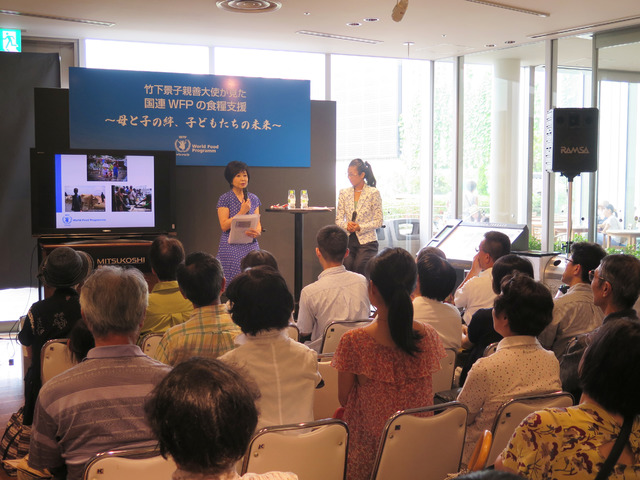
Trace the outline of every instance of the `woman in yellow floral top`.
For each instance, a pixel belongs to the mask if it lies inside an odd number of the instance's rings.
[[[640,323],[628,320],[614,320],[601,327],[583,358],[579,376],[584,389],[580,405],[562,409],[546,409],[532,414],[521,423],[495,465],[496,469],[513,471],[529,479],[591,479],[596,477],[613,448],[617,438],[626,436],[622,430],[630,428],[629,438],[625,443],[619,458],[613,460],[613,470],[608,478],[621,480],[640,479],[640,471],[640,360]]]

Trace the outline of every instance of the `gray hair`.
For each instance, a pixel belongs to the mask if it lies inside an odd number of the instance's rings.
[[[105,266],[96,270],[85,282],[81,290],[80,303],[84,316],[89,327],[94,336],[99,338],[114,334],[128,334],[136,331],[145,313],[148,302],[148,287],[143,275],[138,269],[132,268],[125,269],[121,267],[111,266]]]

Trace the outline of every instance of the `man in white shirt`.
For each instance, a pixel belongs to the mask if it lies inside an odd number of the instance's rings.
[[[343,260],[348,254],[348,236],[345,230],[335,225],[327,225],[319,230],[316,237],[317,243],[316,254],[323,269],[317,281],[305,287],[301,292],[297,324],[303,339],[310,336],[310,341],[306,342],[308,346],[319,352],[325,327],[333,321],[368,319],[370,312],[370,306],[367,288],[367,282],[364,276],[353,272],[347,271],[343,264]]]
[[[593,294],[589,279],[589,271],[595,270],[606,255],[605,251],[599,244],[586,242],[579,242],[571,245],[570,254],[565,270],[562,276],[562,281],[569,286],[568,293],[554,300],[553,321],[538,337],[541,344],[546,348],[554,351],[556,357],[560,358],[564,352],[569,341],[578,334],[590,332],[601,325],[604,314],[600,308],[594,304]]]
[[[473,260],[472,266],[466,277],[455,292],[454,300],[455,306],[464,310],[463,320],[468,324],[472,316],[478,309],[493,307],[493,302],[496,295],[492,288],[492,266],[501,257],[510,253],[511,243],[507,235],[496,231],[491,231],[484,234],[484,239],[479,243],[478,251]]]
[[[419,253],[417,260],[419,295],[413,300],[414,320],[429,324],[434,327],[440,336],[445,348],[454,348],[458,350],[461,346],[462,322],[460,314],[456,307],[443,302],[451,293],[455,286],[456,276],[455,271],[448,261],[434,254],[426,253]]]

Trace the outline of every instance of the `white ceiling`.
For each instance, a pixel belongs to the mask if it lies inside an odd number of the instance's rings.
[[[550,13],[549,17],[545,18],[460,0],[410,0],[404,19],[398,23],[392,21],[390,14],[397,0],[282,0],[282,9],[269,13],[229,13],[216,8],[216,0],[56,0],[1,0],[0,9],[44,15],[113,22],[116,26],[104,27],[59,20],[0,14],[0,27],[22,29],[24,37],[97,38],[134,41],[223,46],[361,55],[432,60],[538,42],[546,39],[640,24],[640,0],[500,0],[504,4]],[[382,41],[376,45],[296,34],[299,29]],[[378,22],[364,22],[364,18],[379,18]],[[346,26],[350,22],[361,22],[359,27]],[[404,42],[415,42],[408,52]],[[578,29],[568,33],[553,33],[568,29]]]

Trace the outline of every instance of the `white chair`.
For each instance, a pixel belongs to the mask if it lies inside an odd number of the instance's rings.
[[[487,461],[491,466],[498,456],[504,449],[507,445],[517,426],[530,414],[538,410],[546,408],[559,408],[573,406],[573,398],[571,394],[566,392],[556,392],[550,394],[520,397],[514,398],[506,402],[500,407],[496,413],[491,431],[492,437],[492,442]]]
[[[98,454],[91,459],[86,465],[83,480],[171,480],[172,475],[177,468],[175,463],[170,457],[166,459],[161,456],[156,447],[144,447],[110,451]]]
[[[336,321],[332,322],[326,326],[323,335],[320,351],[322,353],[331,353],[335,352],[341,337],[346,332],[352,329],[366,326],[371,323],[371,319],[364,319],[360,320],[352,320]]]
[[[46,342],[43,346],[41,352],[41,376],[42,384],[46,383],[48,380],[72,367],[76,364],[67,345],[67,339],[53,339]]]
[[[163,333],[148,333],[142,337],[139,341],[140,346],[143,352],[150,357],[155,359],[156,351],[159,344],[161,340],[164,335]]]
[[[496,352],[497,348],[497,346],[499,342],[495,342],[490,344],[485,348],[485,349],[483,353],[483,357],[487,357],[491,355]]]
[[[336,410],[340,405],[338,398],[338,372],[335,368],[331,366],[331,358],[334,354],[325,354],[319,356],[318,369],[324,381],[324,387],[315,389],[314,398],[314,418],[317,420],[325,418],[331,418]]]
[[[444,404],[407,410],[398,412],[389,418],[385,426],[378,450],[371,478],[373,480],[394,480],[398,479],[409,480],[443,480],[448,474],[458,472],[460,466],[465,437],[468,412],[467,407],[455,401]],[[429,417],[415,415],[427,412],[441,411],[443,412]]]
[[[451,389],[452,387],[457,351],[455,348],[445,348],[446,356],[440,360],[441,369],[432,375],[432,389],[433,393]]]
[[[339,480],[345,478],[348,441],[348,428],[344,422],[334,419],[325,419],[320,421],[291,425],[265,427],[253,436],[243,462],[242,473],[265,473],[271,471],[283,471],[296,473],[301,480]]]
[[[300,334],[299,333],[299,329],[296,324],[290,323],[288,324],[287,330],[288,336],[292,339],[296,341],[299,341]]]

